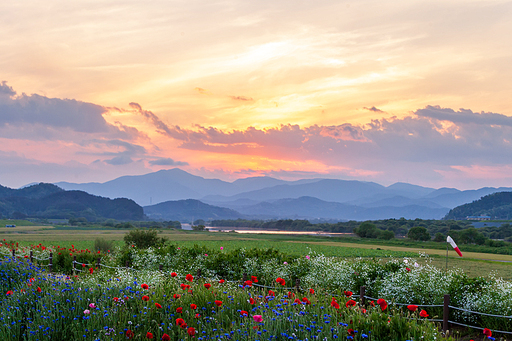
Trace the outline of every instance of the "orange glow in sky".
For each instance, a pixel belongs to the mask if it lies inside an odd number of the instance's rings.
[[[51,0],[0,3],[0,160],[0,184],[15,187],[38,181],[103,182],[122,175],[147,173],[176,166],[194,174],[230,180],[242,177],[267,175],[285,179],[321,177],[374,181],[386,185],[400,181],[435,187],[475,188],[481,186],[512,186],[512,179],[506,171],[512,166],[512,104],[509,97],[512,90],[510,1],[374,1],[270,1],[246,2],[203,1],[195,2],[163,1],[142,2],[102,0],[84,3]]]

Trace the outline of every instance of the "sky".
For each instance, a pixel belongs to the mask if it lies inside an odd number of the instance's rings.
[[[486,186],[512,186],[512,19],[512,1],[431,0],[285,1],[138,1],[98,0],[92,1],[22,0],[0,2],[0,185],[16,188],[34,182],[103,182],[125,175],[137,175],[177,167],[196,175],[230,181],[253,176],[270,176],[281,179],[324,178],[371,181],[386,185],[402,182],[437,188],[475,189]]]

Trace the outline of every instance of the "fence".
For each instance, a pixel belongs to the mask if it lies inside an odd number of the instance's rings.
[[[430,319],[430,321],[437,322],[442,322],[442,328],[444,332],[450,329],[450,324],[474,329],[483,330],[483,327],[476,326],[465,324],[455,321],[449,319],[450,313],[450,309],[467,313],[483,316],[494,317],[499,318],[512,319],[512,316],[497,315],[473,311],[450,305],[450,295],[445,293],[442,305],[424,305],[418,304],[415,306],[422,308],[443,308],[443,319]],[[125,267],[113,267],[101,263],[101,257],[98,257],[95,265],[86,263],[81,263],[76,261],[76,256],[73,256],[72,267],[73,273],[85,271],[78,268],[76,265],[87,266],[95,266],[98,270],[102,267],[119,270],[143,271],[130,267],[127,261]],[[51,273],[53,265],[53,253],[50,252],[48,258],[39,258],[34,256],[31,250],[29,255],[22,257],[29,259],[31,263],[34,263],[34,259],[40,261],[49,261],[47,265],[36,264],[39,266],[47,266]],[[366,306],[366,299],[374,301],[378,299],[366,295],[366,287],[361,285],[359,295],[352,295],[352,297],[360,299],[361,306]],[[298,292],[306,290],[300,287],[300,279],[296,279],[295,287],[278,287],[284,290],[293,290]],[[256,287],[268,289],[276,289],[276,286],[269,286],[252,283],[251,285]],[[16,258],[16,254],[14,248],[11,255],[0,251],[0,253],[8,257]],[[248,275],[244,272],[241,282],[242,287],[248,280]],[[511,331],[490,330],[494,333],[507,334],[512,335]],[[411,304],[391,302],[392,305],[399,306],[407,306]],[[201,278],[202,271],[199,268],[196,273],[197,278]],[[163,271],[163,265],[159,265],[159,271]],[[237,281],[228,281],[234,283],[241,283]]]

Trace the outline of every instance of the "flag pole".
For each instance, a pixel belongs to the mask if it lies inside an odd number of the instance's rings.
[[[446,271],[447,273],[448,261],[448,253],[449,249],[448,246],[448,242],[445,244],[447,245],[446,254]]]

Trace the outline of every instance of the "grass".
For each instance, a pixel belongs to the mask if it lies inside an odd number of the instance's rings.
[[[159,235],[178,245],[189,246],[196,244],[218,249],[222,246],[227,251],[239,248],[274,248],[293,255],[304,255],[314,252],[321,253],[327,256],[344,257],[418,257],[420,251],[429,255],[433,264],[444,269],[446,265],[446,249],[430,248],[432,244],[436,246],[440,243],[421,243],[422,248],[418,248],[418,243],[401,241],[393,243],[376,241],[370,241],[352,238],[336,238],[313,236],[301,236],[287,235],[220,233],[162,229]],[[0,240],[17,242],[21,245],[39,244],[48,245],[58,245],[68,247],[72,245],[80,249],[94,249],[94,239],[99,238],[114,241],[114,245],[121,247],[124,243],[123,238],[128,230],[102,227],[30,226],[18,226],[14,228],[0,228]],[[459,258],[450,248],[448,266],[450,268],[457,267],[462,269],[471,276],[487,276],[492,270],[499,277],[512,280],[512,256],[474,252],[466,252],[461,245],[464,258]]]

